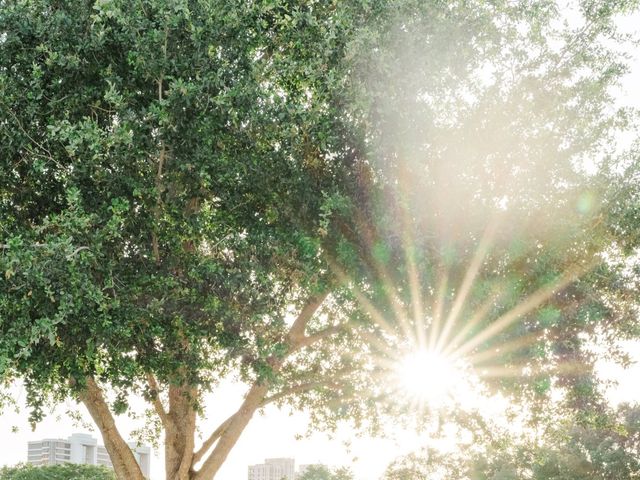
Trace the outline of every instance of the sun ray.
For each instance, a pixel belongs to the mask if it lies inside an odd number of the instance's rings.
[[[497,217],[494,217],[485,230],[471,262],[468,267],[457,295],[446,319],[436,345],[436,350],[442,349],[447,341],[450,332],[458,318],[467,297],[471,290],[474,281],[481,269],[483,261],[493,242],[494,236],[497,230],[498,222]]]
[[[382,356],[373,356],[374,361],[380,366],[388,368],[392,368],[401,356],[397,351],[379,337],[370,332],[362,331],[358,334],[369,343],[368,344],[376,347]]]
[[[368,299],[365,294],[361,292],[359,288],[353,283],[345,272],[333,261],[329,260],[328,263],[332,271],[341,283],[349,289],[354,295],[357,301],[376,324],[381,327],[384,331],[390,335],[397,335],[391,324],[386,320],[384,316]]]
[[[389,277],[383,265],[377,265],[378,271],[376,272],[378,275],[378,280],[381,282],[383,290],[390,304],[394,314],[394,318],[405,336],[408,338],[413,338],[414,333],[408,320],[408,315],[397,295],[396,291],[392,286],[388,279]]]
[[[480,369],[475,370],[480,378],[511,378],[516,377],[523,376],[523,372],[527,365],[513,365],[507,366],[501,365],[503,366],[486,366]]]
[[[490,349],[465,357],[471,365],[480,366],[483,362],[493,359],[502,354],[514,352],[531,345],[543,338],[543,332],[536,332],[534,333],[516,338],[508,342],[501,343],[495,348]]]
[[[524,377],[532,379],[540,378],[549,374],[548,368],[548,364],[538,367],[522,363],[511,365],[491,365],[478,368],[477,372],[480,378],[505,378]],[[554,376],[561,374],[578,374],[584,372],[585,368],[584,364],[579,362],[561,362],[553,366],[553,372]]]
[[[412,308],[414,328],[415,342],[419,348],[426,348],[427,343],[424,304],[420,287],[421,283],[416,262],[416,248],[411,226],[416,222],[410,217],[410,210],[404,203],[401,207],[402,233],[403,247],[405,258],[405,262],[407,269],[407,277]],[[399,182],[400,192],[403,196],[403,199],[408,196],[407,187],[408,172],[404,168],[400,167]]]
[[[428,350],[434,350],[439,333],[441,319],[443,315],[445,299],[448,282],[448,271],[443,268],[439,268],[439,275],[437,291],[432,310],[432,320],[429,331],[429,341]]]
[[[501,295],[495,293],[487,298],[475,312],[472,316],[451,340],[447,343],[443,349],[443,353],[453,356],[453,352],[458,345],[459,342],[476,326],[484,320]]]
[[[573,282],[592,267],[593,263],[588,265],[565,273],[558,279],[550,284],[539,289],[524,300],[505,313],[489,325],[481,332],[470,339],[464,344],[453,352],[453,356],[458,357],[466,355],[474,348],[495,335],[503,331],[520,318],[539,307],[559,291],[566,287]]]
[[[425,315],[420,286],[420,280],[416,264],[414,242],[407,228],[405,228],[404,242],[405,260],[407,267],[408,280],[410,291],[413,314],[414,328],[415,332],[416,342],[419,348],[425,348],[427,343],[426,334],[426,328],[424,316]]]
[[[393,311],[395,319],[406,337],[410,337],[413,332],[408,320],[408,315],[404,307],[398,298],[396,290],[390,280],[392,277],[382,261],[374,255],[372,253],[369,257],[368,267],[372,269],[377,281],[379,281]],[[373,232],[369,222],[362,218],[358,212],[357,217],[357,223],[361,231],[361,236],[369,253],[375,252],[374,232]]]

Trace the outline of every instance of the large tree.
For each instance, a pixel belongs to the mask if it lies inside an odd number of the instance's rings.
[[[129,394],[141,394],[153,408],[164,434],[167,479],[212,480],[256,411],[272,401],[310,409],[316,422],[329,426],[342,417],[363,421],[367,412],[404,409],[387,377],[400,351],[429,346],[476,364],[490,386],[546,402],[552,385],[565,390],[569,406],[580,409],[597,396],[591,373],[593,355],[583,345],[592,336],[634,335],[629,264],[622,261],[637,248],[634,183],[614,192],[604,175],[588,174],[593,168],[619,175],[610,145],[630,115],[611,108],[611,88],[625,71],[613,18],[630,6],[623,2],[582,2],[571,25],[558,20],[559,8],[554,2],[431,2],[405,0],[295,1],[88,1],[0,0],[0,351],[0,373],[5,380],[22,379],[34,423],[42,417],[44,405],[72,396],[84,404],[100,429],[119,479],[143,478],[113,416],[127,410]],[[204,416],[203,396],[227,376],[247,383],[247,393],[236,412],[198,441],[195,422]]]

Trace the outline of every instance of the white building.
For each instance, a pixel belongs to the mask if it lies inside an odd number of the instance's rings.
[[[138,463],[145,478],[150,478],[150,470],[151,448],[148,446],[143,445],[139,445],[135,442],[128,442],[128,445],[131,449],[137,462]],[[110,463],[110,457],[109,460]]]
[[[274,458],[270,459],[266,459],[264,464],[254,465],[249,466],[248,471],[248,480],[295,480],[295,460],[291,458]]]
[[[27,462],[34,465],[52,465],[66,463],[101,465],[112,468],[112,463],[105,447],[97,444],[97,440],[89,434],[75,433],[65,440],[61,439],[46,439],[28,442],[28,455]],[[134,443],[128,443],[145,477],[149,479],[150,471],[150,461],[151,451],[149,446],[138,446]]]

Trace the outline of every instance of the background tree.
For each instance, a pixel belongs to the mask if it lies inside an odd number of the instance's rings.
[[[334,469],[333,471],[324,465],[310,465],[304,472],[303,474],[298,477],[298,480],[353,480],[353,475],[348,468],[342,468]]]
[[[300,480],[331,480],[331,472],[327,466],[321,465],[311,465],[305,470],[303,474],[299,476]]]
[[[527,478],[538,480],[629,479],[637,478],[640,467],[638,453],[638,406],[621,405],[616,411],[610,411],[608,416],[594,418],[589,425],[576,425],[576,419],[556,413],[549,416],[533,430],[527,433],[515,432],[508,426],[492,424],[492,420],[485,420],[483,427],[474,429],[472,444],[450,451],[431,447],[398,459],[386,469],[384,480],[437,479],[461,480],[471,478],[498,480],[512,480]]]
[[[624,60],[599,41],[604,37],[623,41],[611,23],[616,10],[602,4],[582,2],[574,15],[582,16],[577,26],[564,30],[552,19],[564,13],[554,2],[538,3],[525,28],[485,21],[481,8],[466,15],[475,25],[468,30],[454,12],[428,16],[399,11],[377,34],[366,37],[355,82],[366,101],[362,114],[369,137],[366,147],[375,166],[375,181],[384,186],[367,199],[370,207],[354,214],[359,234],[350,236],[369,280],[362,284],[382,330],[394,331],[371,347],[379,357],[396,359],[416,346],[466,364],[489,386],[528,402],[550,403],[552,392],[561,391],[564,407],[588,412],[605,406],[593,368],[597,357],[589,342],[602,341],[613,358],[626,361],[617,341],[638,336],[633,288],[637,281],[637,269],[628,254],[638,249],[636,233],[638,196],[634,181],[638,158],[635,147],[620,159],[615,146],[618,132],[634,123],[632,110],[612,110],[612,87],[625,70]],[[433,55],[422,55],[426,44],[435,51]],[[397,320],[390,330],[383,319]],[[506,18],[519,11],[505,8]]]
[[[3,480],[115,480],[115,476],[113,472],[105,467],[89,465],[63,464],[64,465],[43,466],[23,465],[19,465],[15,467],[5,467],[0,470],[0,479]]]
[[[0,371],[4,380],[23,380],[33,423],[42,417],[44,405],[72,396],[84,404],[101,431],[118,479],[142,479],[139,469],[113,417],[127,409],[130,394],[141,394],[152,406],[164,436],[166,478],[197,480],[213,479],[255,412],[270,402],[310,409],[315,425],[332,427],[340,418],[374,426],[381,415],[417,410],[399,396],[389,376],[405,351],[427,347],[467,361],[494,388],[530,401],[549,402],[552,385],[563,391],[567,405],[585,411],[600,403],[586,339],[598,334],[609,342],[636,335],[633,288],[626,260],[636,247],[634,185],[617,192],[603,175],[589,175],[586,166],[615,169],[613,139],[631,115],[611,109],[611,90],[625,70],[613,18],[631,4],[581,2],[578,28],[556,22],[560,8],[553,2],[298,1],[222,2],[210,1],[70,2],[2,1],[0,12],[0,272]],[[246,382],[247,393],[238,410],[197,442],[196,419],[204,417],[203,397],[225,377]]]
[[[551,430],[553,444],[546,448],[541,448],[536,452],[537,462],[532,468],[535,479],[554,479],[552,480],[585,478],[604,479],[633,479],[638,477],[640,470],[640,425],[639,420],[640,406],[622,405],[612,416],[604,421],[600,419],[590,425],[571,425],[563,424]]]

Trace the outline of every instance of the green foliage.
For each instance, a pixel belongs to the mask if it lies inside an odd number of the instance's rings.
[[[34,420],[41,418],[37,398],[45,392],[65,392],[68,379],[95,374],[119,389],[132,389],[145,372],[154,372],[162,382],[189,382],[206,386],[240,356],[245,379],[270,376],[266,357],[285,353],[276,341],[284,335],[286,311],[326,284],[326,263],[319,258],[320,245],[334,242],[334,215],[348,206],[349,169],[344,160],[344,140],[331,98],[342,79],[333,81],[344,47],[344,32],[356,26],[343,23],[333,4],[295,7],[270,3],[143,2],[132,8],[127,2],[60,3],[32,1],[3,3],[0,26],[3,37],[0,53],[0,138],[2,187],[0,197],[2,228],[0,323],[4,340],[0,346],[0,373],[28,378]],[[192,368],[183,379],[185,363]]]
[[[348,468],[340,468],[332,470],[323,465],[310,465],[303,474],[298,477],[298,480],[353,480],[353,475]]]
[[[69,464],[63,464],[61,465],[44,466],[22,465],[14,467],[3,467],[0,471],[0,479],[3,480],[116,480],[113,471],[101,466]]]
[[[355,78],[370,139],[371,161],[376,165],[375,182],[386,185],[377,198],[368,197],[370,210],[359,219],[367,234],[363,241],[369,282],[363,290],[373,298],[382,319],[407,317],[409,326],[393,325],[400,338],[424,326],[426,338],[438,337],[440,348],[470,357],[478,372],[487,371],[485,383],[498,390],[537,401],[549,399],[554,386],[572,390],[565,404],[576,409],[601,400],[591,372],[595,358],[586,343],[601,334],[613,345],[616,337],[636,335],[632,289],[638,276],[626,245],[637,245],[632,223],[637,221],[638,184],[632,180],[619,183],[620,176],[637,175],[637,148],[619,158],[614,147],[618,133],[632,127],[633,112],[610,109],[612,88],[626,69],[625,60],[599,40],[624,41],[611,22],[616,8],[591,11],[592,5],[582,5],[587,20],[581,28],[560,28],[552,19],[564,11],[556,2],[541,2],[513,8],[500,4],[503,25],[495,25],[495,4],[479,2],[468,10],[454,2],[448,12],[440,11],[428,2],[406,2],[401,9],[359,39],[367,46],[354,61],[359,65]],[[522,307],[547,290],[550,294],[528,309]],[[409,345],[392,344],[391,351],[417,343],[418,333]],[[620,12],[633,7],[633,2],[623,2]],[[497,375],[492,370],[522,373]],[[562,282],[573,274],[578,281]],[[597,174],[586,171],[595,165]]]
[[[398,459],[387,468],[383,480],[445,480],[454,480],[470,478],[501,480],[528,478],[535,480],[565,480],[598,479],[630,480],[637,478],[640,471],[639,453],[638,406],[622,405],[619,409],[582,426],[574,425],[575,419],[561,415],[547,415],[544,423],[537,423],[538,431],[516,431],[488,422],[481,428],[473,429],[473,445],[461,445],[453,452],[429,448]]]
[[[540,448],[536,453],[537,461],[533,468],[534,479],[539,480],[577,480],[583,478],[603,478],[615,480],[624,480],[637,478],[640,471],[640,446],[638,442],[640,431],[637,419],[640,412],[640,406],[622,405],[615,416],[587,426],[567,426],[566,432],[558,431],[553,432],[557,437],[555,443],[546,448]]]

